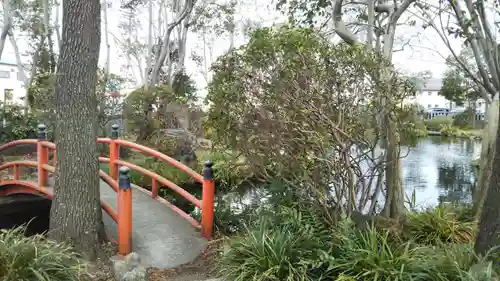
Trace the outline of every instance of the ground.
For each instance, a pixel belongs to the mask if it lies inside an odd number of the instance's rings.
[[[227,239],[221,238],[209,242],[207,248],[197,259],[190,263],[171,269],[148,268],[149,274],[149,280],[154,281],[202,281],[207,279],[216,277],[215,265],[216,256],[219,250],[223,247],[224,243]],[[92,277],[89,281],[113,281],[112,263],[108,259],[116,253],[116,248],[114,244],[107,243],[102,246],[103,251],[102,255],[97,262],[90,267],[89,272]]]

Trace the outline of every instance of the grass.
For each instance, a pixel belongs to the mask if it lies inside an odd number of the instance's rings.
[[[403,233],[406,235],[407,239],[411,239],[419,244],[426,245],[434,245],[444,243],[451,243],[456,244],[473,242],[475,238],[475,234],[477,230],[477,223],[474,221],[465,221],[460,209],[445,205],[434,208],[421,212],[409,213],[403,227],[404,228]]]
[[[325,223],[321,218],[321,212],[299,204],[291,207],[280,206],[278,211],[261,215],[257,222],[248,226],[246,231],[233,238],[219,258],[221,274],[229,280],[239,281],[248,280],[266,281],[271,280],[289,281],[293,280],[316,281],[326,280],[387,281],[493,281],[498,275],[491,263],[483,258],[475,255],[473,245],[476,229],[475,222],[469,220],[464,210],[446,206],[411,214],[403,224],[398,224],[390,228],[380,228],[374,225],[364,228],[357,228],[350,219],[343,219],[333,226]]]
[[[483,134],[483,130],[479,129],[471,129],[469,130],[465,130],[466,133],[470,136],[478,138],[481,138]]]
[[[64,281],[79,280],[84,274],[85,265],[73,249],[65,244],[56,243],[40,235],[28,237],[24,236],[25,230],[24,226],[15,229],[3,230],[0,231],[0,277],[2,280],[23,281]]]

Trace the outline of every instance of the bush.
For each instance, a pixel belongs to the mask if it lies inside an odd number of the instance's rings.
[[[1,126],[0,137],[1,143],[4,143],[19,139],[36,138],[37,128],[37,121],[35,116],[31,113],[27,114],[24,113],[24,108],[20,106],[16,105],[6,105],[3,109],[0,115],[0,120],[5,119],[6,123],[5,126]]]
[[[395,113],[401,101],[413,93],[413,85],[394,70],[391,64],[363,48],[341,44],[333,45],[314,29],[300,28],[292,26],[275,27],[254,30],[248,43],[221,57],[212,65],[213,77],[207,88],[206,104],[211,104],[207,114],[206,128],[214,145],[223,149],[241,153],[259,179],[270,180],[277,175],[291,183],[308,190],[310,195],[327,202],[344,201],[338,198],[331,198],[334,193],[324,187],[335,186],[339,194],[348,194],[340,191],[339,182],[357,181],[351,176],[357,173],[364,156],[341,157],[349,149],[371,148],[373,143],[365,133],[381,110],[382,105],[377,101],[386,95],[390,95],[391,105],[383,105],[384,109]],[[401,135],[404,127],[399,118],[394,118],[394,134]],[[392,78],[379,80],[380,74],[390,71]],[[386,92],[388,87],[392,89],[391,93]]]
[[[425,120],[425,124],[427,128],[427,130],[432,131],[439,131],[445,126],[452,126],[453,122],[453,120],[451,117],[445,116],[437,116],[436,118],[430,119]]]
[[[418,253],[418,249],[409,243],[392,243],[388,232],[380,232],[372,227],[364,231],[358,231],[351,229],[345,229],[334,236],[339,240],[338,251],[332,258],[331,265],[332,270],[355,277],[355,280],[433,280],[425,271],[426,265],[422,256]]]
[[[319,280],[323,270],[317,270],[322,267],[321,256],[329,251],[329,233],[327,229],[313,212],[301,211],[291,208],[283,207],[277,216],[266,216],[260,219],[257,224],[244,235],[233,239],[228,250],[222,257],[220,267],[221,273],[230,280],[236,281],[251,280],[281,280],[285,281],[304,280]]]
[[[418,137],[425,137],[428,135],[427,128],[424,122],[420,120],[416,120],[415,122],[414,120],[414,129],[417,136]]]
[[[43,236],[39,235],[28,237],[24,237],[25,227],[19,227],[19,228],[0,231],[0,278],[3,280],[19,280],[56,281],[62,281],[79,280],[83,275],[85,267],[82,261],[70,247],[66,245],[47,240]]]
[[[203,170],[205,161],[210,160],[214,163],[214,174],[217,188],[216,193],[217,201],[222,201],[219,197],[231,192],[240,189],[254,187],[252,180],[252,172],[246,162],[239,158],[234,153],[228,152],[197,151],[198,158],[196,162],[191,164],[191,169],[201,174]],[[181,187],[198,198],[201,198],[202,192],[202,185],[194,180],[191,176],[166,162],[161,161],[154,157],[148,156],[138,153],[131,153],[128,158],[124,158],[123,160],[154,172]],[[186,212],[191,212],[195,209],[194,205],[167,187],[159,189],[159,195]],[[152,182],[150,177],[139,172],[131,170],[130,174],[131,182],[145,189],[151,190],[152,186]],[[109,165],[106,163],[100,163],[100,169],[109,174]],[[221,208],[225,213],[230,212],[225,203],[221,203]],[[227,234],[232,233],[222,223],[220,226]],[[229,218],[231,214],[223,215],[221,212],[221,218]],[[234,219],[239,221],[239,218]]]
[[[406,231],[400,236],[394,236],[395,233],[372,226],[365,228],[357,228],[355,223],[349,219],[342,219],[333,227],[325,224],[321,212],[301,203],[296,203],[290,207],[279,207],[278,211],[266,213],[260,217],[257,224],[248,227],[246,233],[233,239],[220,259],[221,273],[230,280],[352,280],[361,281],[384,280],[454,281],[493,281],[497,273],[492,269],[492,264],[475,255],[471,241],[474,235],[474,228],[471,221],[462,221],[465,212],[443,207],[417,214],[411,214],[409,219],[405,222]]]
[[[440,131],[441,135],[441,136],[448,137],[466,137],[468,138],[475,135],[473,131],[464,131],[457,127],[446,125],[447,126],[443,126]],[[479,136],[481,135],[479,132]]]
[[[444,205],[446,206],[441,206],[421,212],[409,213],[404,225],[404,232],[408,239],[412,239],[417,243],[427,245],[436,245],[444,243],[453,243],[457,244],[464,243],[474,243],[477,223],[473,221],[464,221],[462,210]]]
[[[473,109],[470,108],[466,110],[465,111],[455,115],[453,121],[453,126],[457,127],[464,130],[468,130],[473,129],[472,126],[472,121],[475,117],[475,113]]]

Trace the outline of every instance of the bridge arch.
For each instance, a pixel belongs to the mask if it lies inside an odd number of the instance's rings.
[[[31,182],[18,180],[8,180],[0,182],[0,197],[3,197],[11,195],[22,194],[27,194],[36,195],[48,199],[52,199],[52,195],[48,192],[40,189],[36,184]]]
[[[50,188],[39,187],[36,183],[28,181],[18,180],[7,180],[0,182],[0,197],[5,197],[10,195],[21,194],[27,194],[36,195],[51,200],[53,197],[52,189]],[[116,223],[118,220],[118,215],[109,204],[101,200],[101,207]]]

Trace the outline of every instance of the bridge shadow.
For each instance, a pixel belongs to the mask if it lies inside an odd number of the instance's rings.
[[[0,199],[0,229],[8,229],[15,228],[24,224],[27,225],[26,232],[27,237],[37,234],[41,234],[48,231],[49,227],[51,200],[34,195],[26,194],[17,194],[1,198]]]

